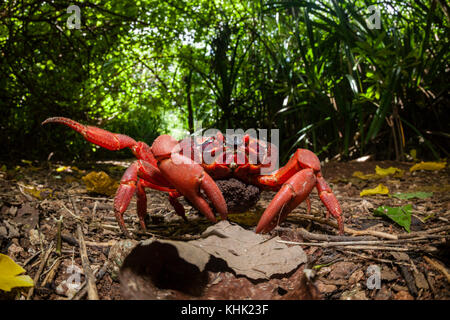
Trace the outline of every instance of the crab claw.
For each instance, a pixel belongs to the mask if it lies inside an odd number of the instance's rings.
[[[220,190],[214,181],[205,171],[202,166],[195,162],[191,159],[178,153],[179,149],[178,141],[167,135],[162,135],[155,140],[152,146],[152,151],[155,157],[158,161],[158,166],[163,176],[174,186],[177,191],[185,197],[203,214],[211,221],[216,222],[216,219],[212,210],[200,193],[200,189],[203,190],[207,197],[220,215],[225,220],[227,216],[227,206],[224,198]]]
[[[316,185],[316,177],[312,168],[308,168],[300,171],[295,174],[284,183],[281,188],[268,206],[260,219],[256,228],[256,233],[265,233],[270,231],[277,226],[280,222],[284,220],[289,213],[294,209],[303,201],[308,198],[311,191]]]
[[[77,122],[68,118],[60,117],[52,117],[54,118],[49,118],[42,122],[42,126],[48,123],[60,123],[65,125],[71,128],[82,135],[86,140],[97,145],[105,148],[109,150],[119,150],[123,148],[136,146],[137,142],[133,139],[125,135],[113,133],[103,129],[97,127],[84,125]]]

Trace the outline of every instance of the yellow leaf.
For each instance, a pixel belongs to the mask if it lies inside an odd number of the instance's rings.
[[[414,165],[409,169],[410,171],[411,172],[419,170],[432,170],[432,171],[436,170],[440,170],[445,168],[446,166],[446,162],[423,162],[423,161],[419,163]]]
[[[52,195],[52,190],[47,188],[48,189],[39,189],[33,186],[29,185],[20,185],[23,189],[23,191],[32,196],[36,198],[41,200],[46,198]]]
[[[13,288],[20,287],[30,287],[34,286],[33,280],[27,275],[20,275],[25,272],[26,272],[23,268],[16,264],[9,256],[0,253],[0,290],[9,291]]]
[[[376,188],[372,189],[365,189],[360,192],[360,195],[361,197],[369,195],[382,194],[389,194],[389,189],[385,186],[383,184],[379,184]]]
[[[110,196],[114,195],[119,185],[118,182],[111,178],[103,171],[99,172],[94,172],[94,171],[82,177],[82,179],[85,183],[88,191],[91,192],[102,194]]]
[[[364,174],[360,171],[355,171],[352,176],[356,177],[363,180],[372,180],[382,178],[379,175],[375,174]]]
[[[61,166],[56,169],[57,172],[61,172],[65,171],[71,167],[68,166]]]
[[[399,178],[403,176],[404,170],[394,167],[390,167],[386,169],[382,168],[377,165],[375,170],[377,175],[384,177],[390,175],[392,175]]]

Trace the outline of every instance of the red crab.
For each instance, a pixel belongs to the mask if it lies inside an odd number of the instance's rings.
[[[145,222],[147,201],[145,187],[168,192],[170,201],[176,212],[186,220],[184,206],[176,199],[182,195],[197,209],[214,223],[216,218],[207,200],[212,204],[222,219],[226,219],[228,211],[225,199],[215,180],[235,178],[249,185],[254,185],[261,189],[278,191],[258,222],[256,233],[268,232],[277,226],[294,209],[306,199],[309,211],[310,205],[308,196],[315,186],[321,200],[327,209],[327,219],[330,214],[337,219],[340,235],[344,232],[342,211],[334,194],[322,176],[319,159],[313,152],[305,149],[298,149],[285,166],[268,175],[261,174],[261,169],[269,169],[274,165],[273,160],[277,154],[277,149],[271,144],[253,138],[248,135],[238,136],[224,136],[221,132],[209,137],[189,138],[179,141],[168,135],[159,135],[150,148],[145,142],[138,142],[125,135],[113,133],[96,127],[83,125],[70,119],[61,117],[52,117],[42,123],[60,123],[68,126],[83,135],[86,140],[110,150],[118,150],[129,147],[137,159],[123,174],[114,201],[115,216],[123,233],[129,235],[123,219],[123,215],[129,204],[133,194],[137,192],[137,211],[142,229],[146,229]],[[210,161],[195,162],[202,155],[207,155]],[[248,160],[257,158],[256,162]]]

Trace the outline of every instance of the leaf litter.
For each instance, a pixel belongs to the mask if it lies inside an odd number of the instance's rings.
[[[68,279],[67,266],[74,264],[81,266],[76,233],[77,222],[82,224],[91,265],[96,275],[100,299],[150,298],[143,296],[137,297],[122,291],[119,274],[121,268],[137,243],[147,242],[173,248],[180,242],[204,253],[208,259],[202,271],[198,266],[189,286],[203,290],[191,292],[167,288],[150,291],[148,278],[142,277],[141,292],[159,292],[153,297],[159,299],[228,299],[305,299],[448,299],[450,290],[447,278],[449,267],[448,230],[450,216],[449,169],[445,167],[437,171],[409,170],[412,164],[390,161],[359,163],[328,163],[322,169],[343,209],[346,229],[364,233],[355,236],[347,232],[345,241],[363,239],[377,243],[369,245],[320,247],[307,245],[283,244],[289,248],[302,248],[308,261],[298,264],[290,257],[285,259],[295,265],[280,271],[272,271],[270,260],[253,258],[257,269],[236,262],[243,249],[242,244],[236,243],[227,251],[219,234],[203,237],[207,229],[215,225],[205,219],[183,199],[189,222],[185,223],[173,212],[163,192],[147,190],[148,206],[147,233],[140,230],[136,213],[136,203],[134,198],[125,215],[125,222],[138,241],[126,239],[119,232],[112,208],[112,197],[88,190],[82,178],[86,172],[104,172],[113,180],[117,182],[131,161],[121,162],[104,162],[76,164],[80,169],[61,164],[39,167],[35,164],[1,164],[0,181],[0,252],[11,257],[32,277],[36,276],[44,254],[57,236],[57,221],[63,215],[61,255],[51,252],[35,287],[33,299],[79,299],[87,295],[62,290]],[[307,214],[306,205],[302,204],[290,214],[286,222],[265,237],[303,243],[314,242],[323,245],[338,236],[332,220],[324,221],[325,209],[314,191],[311,197],[311,214]],[[383,206],[395,208],[411,205],[411,219],[410,232],[389,218],[374,215],[375,209]],[[389,195],[360,197],[361,190],[373,187],[373,181],[351,177],[356,170],[364,175],[377,174],[377,184],[383,183],[389,190]],[[369,290],[366,285],[369,275],[366,270],[373,265],[379,265],[382,271],[381,290]],[[257,206],[245,215],[263,212],[275,193],[264,191]],[[314,235],[324,237],[324,240],[307,240],[298,228],[304,228]],[[239,225],[254,235],[253,220],[245,216],[245,222]],[[179,262],[188,260],[197,254],[184,254],[184,260],[178,254],[167,257]],[[177,271],[179,264],[164,264],[164,270]],[[191,244],[214,240],[211,246],[202,247]],[[386,240],[372,234],[394,236],[399,240]],[[391,172],[381,178],[378,167]],[[30,194],[18,185],[33,187]],[[33,196],[35,191],[46,190],[41,196]],[[152,260],[149,265],[156,268],[159,264]],[[410,292],[411,280],[417,290]],[[231,221],[242,221],[237,214]],[[73,208],[71,198],[77,207],[77,211]],[[231,243],[238,240],[234,237],[230,237]],[[48,278],[44,287],[42,278]],[[406,276],[405,267],[411,276]]]

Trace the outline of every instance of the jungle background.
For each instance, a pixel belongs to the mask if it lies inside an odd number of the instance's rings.
[[[194,290],[194,299],[311,299],[448,300],[450,296],[449,251],[450,210],[449,125],[449,6],[445,0],[375,1],[313,0],[158,0],[70,1],[10,0],[0,3],[0,298],[25,299],[112,299],[143,298],[190,299]],[[207,221],[188,201],[180,200],[187,213],[187,222],[176,215],[165,193],[147,188],[146,232],[139,225],[134,197],[124,219],[134,239],[129,239],[120,232],[114,213],[113,199],[122,173],[134,160],[129,150],[113,152],[94,145],[63,125],[40,125],[46,118],[62,116],[151,143],[159,134],[170,134],[180,139],[200,129],[279,129],[280,164],[284,165],[298,147],[314,151],[322,162],[322,173],[342,206],[346,235],[338,235],[335,219],[325,220],[325,208],[314,190],[311,194],[311,210],[301,203],[270,235],[304,250],[308,261],[287,272],[275,269],[288,264],[272,264],[274,277],[257,282],[230,269],[207,270],[208,284],[192,280],[187,292],[158,287],[149,288],[148,279],[132,272],[119,279],[119,270],[138,240],[161,239],[187,242],[201,239],[206,228],[224,225]],[[228,219],[243,232],[251,232],[276,193],[264,190],[255,206],[244,213],[229,214]],[[369,267],[380,266],[381,288],[368,288]],[[11,293],[9,284],[23,271],[33,279],[15,284]],[[158,266],[159,258],[148,263],[148,252],[132,261]],[[75,270],[83,282],[74,287],[68,270]],[[136,293],[126,283],[141,283]],[[233,253],[244,246],[232,243]],[[191,281],[191,277],[183,276],[178,282]],[[250,260],[247,253],[242,256],[246,263]]]
[[[51,152],[59,159],[112,157],[61,127],[43,128],[40,123],[50,116],[64,116],[151,143],[159,134],[170,133],[179,138],[194,131],[196,122],[207,128],[251,128],[280,129],[281,153],[286,161],[296,147],[309,148],[322,158],[350,159],[371,153],[379,159],[404,160],[412,148],[421,159],[435,159],[448,156],[449,7],[445,1],[185,1],[115,1],[105,2],[97,1],[5,1],[0,8],[0,107],[2,111],[0,141],[3,159],[46,159]],[[67,10],[71,4],[80,7],[80,29],[69,29],[68,22],[74,24],[73,13]],[[379,26],[374,25],[376,12],[370,6],[375,4],[379,12]]]

